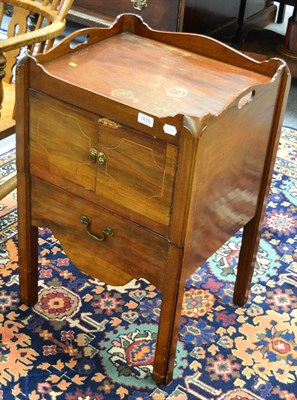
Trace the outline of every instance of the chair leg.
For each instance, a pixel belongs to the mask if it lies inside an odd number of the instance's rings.
[[[3,89],[3,81],[2,81],[5,75],[6,59],[3,53],[0,53],[0,119],[1,117],[1,111],[4,94]]]
[[[286,6],[282,1],[279,5],[277,17],[277,21],[276,22],[280,24],[284,22],[284,18],[285,14]]]
[[[17,180],[16,175],[6,181],[1,184],[0,189],[0,200],[1,200],[15,189],[17,185]]]

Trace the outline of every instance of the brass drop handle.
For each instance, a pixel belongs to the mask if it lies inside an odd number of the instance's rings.
[[[106,156],[103,152],[99,152],[97,149],[92,147],[89,151],[89,155],[88,156],[89,160],[90,160],[95,163],[96,162],[101,165],[104,165],[106,161]]]
[[[147,0],[131,0],[131,1],[133,5],[134,9],[139,10],[143,10],[146,6],[147,8]]]
[[[86,225],[86,233],[91,237],[96,240],[101,242],[105,241],[108,236],[113,236],[114,234],[113,230],[109,227],[107,227],[102,231],[102,235],[100,236],[97,235],[91,232],[91,225],[90,221],[88,217],[84,215],[83,214],[80,218],[80,222],[85,225]]]

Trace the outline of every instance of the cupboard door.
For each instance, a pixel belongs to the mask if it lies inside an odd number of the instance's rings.
[[[95,190],[96,176],[96,165],[88,158],[89,150],[97,146],[97,116],[83,111],[77,108],[37,92],[30,91],[30,152],[31,174],[50,181],[55,184],[55,178],[64,179],[89,190]]]
[[[160,140],[149,137],[139,132],[101,117],[98,122],[98,150],[103,156],[102,165],[98,164],[97,175],[96,194],[106,206],[113,204],[116,208],[120,206],[123,210],[123,214],[133,211],[164,225],[169,225],[170,219],[172,198],[177,158],[177,150],[175,146]]]

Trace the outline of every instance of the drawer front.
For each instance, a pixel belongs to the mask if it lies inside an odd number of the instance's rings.
[[[160,288],[164,278],[164,272],[168,256],[168,242],[155,234],[111,213],[105,211],[92,203],[43,181],[32,177],[32,225],[47,227],[54,231],[55,236],[59,239],[64,250],[69,258],[74,260],[79,269],[110,284],[123,284],[134,278],[145,278]],[[90,220],[88,226],[86,223],[86,219]]]
[[[149,26],[155,29],[166,30],[178,30],[178,24],[180,4],[181,0],[158,0],[160,1],[152,0],[119,0],[115,1],[105,0],[75,0],[73,5],[80,7],[86,12],[92,14],[100,14],[105,17],[112,19],[123,13],[132,13],[140,15]]]
[[[177,151],[176,146],[157,139],[93,114],[84,112],[80,109],[35,92],[31,92],[30,109],[30,151],[31,173],[55,184],[66,188],[85,197],[84,190],[94,195],[89,199],[103,206],[140,223],[145,224],[144,218],[165,226],[169,226],[170,222],[172,198],[177,159]]]

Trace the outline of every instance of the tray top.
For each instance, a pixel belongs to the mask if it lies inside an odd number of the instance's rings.
[[[154,115],[160,118],[180,114],[195,116],[199,116],[205,113],[219,114],[240,92],[251,86],[270,82],[270,77],[231,65],[150,39],[139,36],[133,33],[125,32],[104,40],[92,45],[44,63],[45,70],[58,78],[127,105]]]

